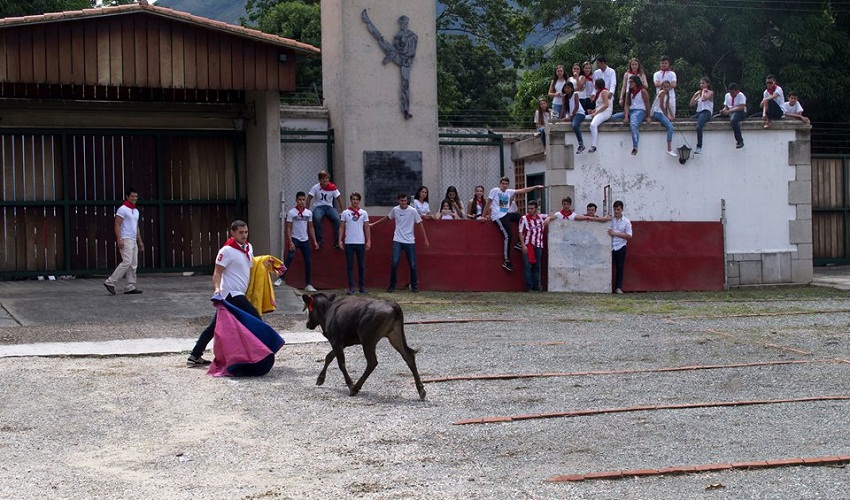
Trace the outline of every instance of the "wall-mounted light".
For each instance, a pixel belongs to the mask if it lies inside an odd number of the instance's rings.
[[[240,116],[232,119],[233,123],[234,130],[238,132],[245,132],[247,128],[248,119]]]
[[[681,147],[677,148],[678,155],[678,159],[680,164],[684,165],[691,155],[692,149],[685,144],[684,143]]]

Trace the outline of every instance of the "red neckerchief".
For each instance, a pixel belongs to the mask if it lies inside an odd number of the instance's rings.
[[[661,78],[662,83],[664,80],[665,75],[667,71],[672,71],[671,69],[665,70],[664,70],[660,68],[659,67],[659,71],[662,73]]]
[[[771,95],[773,95],[776,90],[777,86],[775,83],[771,86],[768,86],[766,90]]]
[[[592,102],[596,102],[599,96],[602,92],[605,92],[609,90],[607,88],[603,88],[595,93],[592,98]]]
[[[334,183],[330,182],[329,181],[327,187],[321,187],[321,185],[320,184],[320,189],[327,191],[333,191],[337,190],[337,188]]]
[[[628,70],[627,73],[629,75],[633,75],[635,76],[639,74],[637,73],[635,73],[630,70]]]
[[[566,219],[575,212],[571,211],[573,210],[566,211],[562,209],[560,212],[564,217],[564,219]]]
[[[356,209],[352,206],[349,206],[348,209],[349,210],[352,212],[355,218],[355,220],[360,218],[360,208]]]
[[[246,258],[250,259],[249,252],[250,248],[250,244],[246,243],[244,250],[232,237],[225,242],[225,246],[229,246],[234,248],[245,254]]]
[[[298,217],[301,218],[303,217],[303,214],[306,209],[306,207],[300,209],[296,206],[297,207],[293,207],[297,210],[298,214]]]
[[[640,93],[642,89],[640,88],[638,88],[634,91],[630,90],[629,92],[630,92],[632,100],[633,100],[636,95]]]
[[[122,205],[127,207],[132,210],[135,210],[137,205],[132,203],[128,201],[130,200],[125,200]]]

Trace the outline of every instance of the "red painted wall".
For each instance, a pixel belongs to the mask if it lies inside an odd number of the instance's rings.
[[[623,290],[630,291],[717,290],[724,288],[724,261],[722,227],[719,222],[645,222],[633,221],[634,235],[629,244]],[[510,252],[515,271],[510,273],[502,268],[502,238],[494,223],[465,220],[455,221],[425,220],[424,224],[431,246],[426,248],[419,227],[416,232],[417,264],[420,290],[455,291],[522,291],[524,287],[521,254],[512,248]],[[323,248],[313,252],[312,284],[319,289],[347,289],[344,251],[332,248],[332,225],[327,219],[324,223],[325,244]],[[386,221],[372,228],[372,249],[366,253],[366,288],[378,290],[388,287],[394,222]],[[288,284],[297,288],[304,287],[304,269],[301,254],[297,252],[286,278]],[[402,254],[399,266],[398,289],[410,282],[406,256]]]

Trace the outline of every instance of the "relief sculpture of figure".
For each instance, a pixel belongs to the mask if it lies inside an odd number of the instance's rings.
[[[401,68],[401,89],[402,109],[405,119],[411,119],[409,90],[410,78],[410,72],[414,57],[418,40],[418,36],[408,28],[409,18],[403,15],[398,19],[400,30],[393,38],[392,43],[388,42],[370,20],[366,9],[364,9],[361,16],[370,34],[374,37],[385,54],[382,64],[395,63]]]

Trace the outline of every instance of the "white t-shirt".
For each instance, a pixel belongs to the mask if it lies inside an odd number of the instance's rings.
[[[605,87],[613,94],[611,95],[616,95],[616,73],[614,69],[608,66],[604,71],[600,69],[596,69],[593,74],[594,82],[601,77],[605,82]]]
[[[552,216],[559,220],[575,220],[577,214],[573,211],[570,212],[569,215],[565,215],[562,211],[558,211]]]
[[[310,189],[309,194],[313,198],[312,203],[314,207],[322,206],[324,205],[333,207],[333,200],[341,195],[338,189],[331,191],[321,189],[321,184],[317,183]]]
[[[421,202],[418,200],[414,199],[413,204],[414,209],[422,216],[429,215],[430,213],[430,207],[429,202],[425,201],[426,202]]]
[[[784,92],[782,88],[777,84],[773,95],[779,94],[777,95],[779,96],[774,99],[784,113],[785,110],[785,103]],[[763,93],[763,100],[768,98],[772,96],[766,89]]]
[[[293,208],[287,213],[286,222],[292,222],[291,237],[301,242],[309,240],[308,231],[308,223],[312,222],[312,212],[308,209],[305,208],[299,216],[298,208]]]
[[[644,101],[642,92],[639,92],[633,96],[630,103],[629,110],[636,109],[647,111],[647,105]]]
[[[253,264],[253,249],[250,244],[247,244],[248,256],[243,252],[230,246],[225,246],[220,249],[217,255],[215,263],[225,268],[221,280],[221,293],[222,297],[226,298],[228,294],[234,296],[241,295],[245,295],[248,287],[250,276],[250,270]]]
[[[729,109],[739,105],[746,105],[746,96],[742,93],[744,92],[740,92],[733,98],[730,93],[727,93],[724,98],[724,102],[725,106]],[[740,111],[745,113],[746,109]]]
[[[713,99],[709,99],[705,100],[700,96],[697,101],[696,112],[697,113],[707,110],[713,114],[714,104]]]
[[[395,228],[393,237],[393,241],[406,244],[411,244],[415,243],[414,230],[415,224],[423,222],[418,211],[409,205],[406,209],[401,209],[400,205],[393,208],[388,215],[388,218],[395,220]]]
[[[341,220],[345,227],[345,244],[365,244],[365,234],[364,225],[369,223],[368,213],[361,208],[356,215],[350,208],[343,211],[341,215]]]
[[[492,189],[488,195],[488,197],[491,201],[491,220],[496,220],[507,214],[510,210],[511,206],[511,202],[516,190],[512,189],[506,189],[503,193],[500,188],[497,187]]]
[[[555,93],[563,93],[563,88],[567,80],[560,81],[555,79],[554,87]],[[553,106],[556,105],[562,105],[563,101],[563,96],[553,96],[552,102]]]
[[[121,239],[128,239],[137,240],[137,229],[139,217],[139,209],[131,209],[125,205],[122,204],[116,211],[116,216],[122,218],[120,233],[121,232]]]
[[[800,114],[804,112],[799,100],[792,106],[787,102],[784,103],[784,107],[785,113]]]

